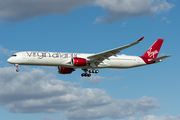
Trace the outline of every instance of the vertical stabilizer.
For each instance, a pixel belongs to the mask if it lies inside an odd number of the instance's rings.
[[[161,47],[164,40],[165,39],[158,39],[145,53],[142,57],[143,58],[152,59],[156,59],[160,50]]]

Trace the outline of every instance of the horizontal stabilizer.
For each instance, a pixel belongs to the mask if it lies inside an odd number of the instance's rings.
[[[173,55],[167,55],[154,59],[150,60],[153,62],[161,62],[163,58],[164,59],[168,57],[172,56]]]

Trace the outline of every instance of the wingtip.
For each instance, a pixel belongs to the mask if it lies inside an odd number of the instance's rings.
[[[141,37],[138,41],[140,42],[141,41],[145,38],[143,37]]]

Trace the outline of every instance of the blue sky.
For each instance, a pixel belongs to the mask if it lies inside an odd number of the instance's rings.
[[[180,98],[178,94],[180,90],[179,85],[179,49],[179,38],[180,18],[179,14],[180,8],[180,3],[176,0],[82,0],[38,0],[34,1],[22,0],[0,0],[0,30],[0,101],[0,119],[7,120],[87,120],[110,120],[114,119],[121,120],[180,120]],[[87,79],[81,77],[82,70],[77,70],[69,75],[62,75],[57,73],[57,67],[27,66],[20,66],[20,72],[16,74],[14,66],[6,61],[13,53],[21,51],[42,51],[63,52],[86,53],[97,53],[128,44],[137,40],[143,36],[146,38],[139,44],[124,50],[120,54],[134,55],[141,56],[154,43],[156,39],[163,38],[164,40],[159,56],[167,54],[172,54],[173,56],[164,60],[162,63],[129,69],[101,69],[99,73]]]

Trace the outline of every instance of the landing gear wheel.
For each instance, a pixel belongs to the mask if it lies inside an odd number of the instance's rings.
[[[92,74],[87,74],[86,72],[85,77],[90,77],[91,75]]]
[[[91,75],[92,74],[87,74],[87,77],[90,77]]]
[[[16,69],[16,72],[19,72],[19,69]]]
[[[93,71],[94,70],[89,70],[89,73],[92,73]]]
[[[81,76],[84,77],[90,77],[92,75],[90,73],[98,73],[99,71],[100,70],[90,69],[91,70],[85,69],[81,69],[86,73],[82,73]],[[89,74],[87,73],[88,71],[89,73]]]
[[[89,73],[99,73],[99,70],[89,70]]]
[[[84,77],[85,75],[85,73],[82,73],[81,76]]]
[[[82,73],[81,76],[84,77],[90,77],[91,75],[92,74]]]
[[[95,73],[99,73],[99,70],[96,70]]]

